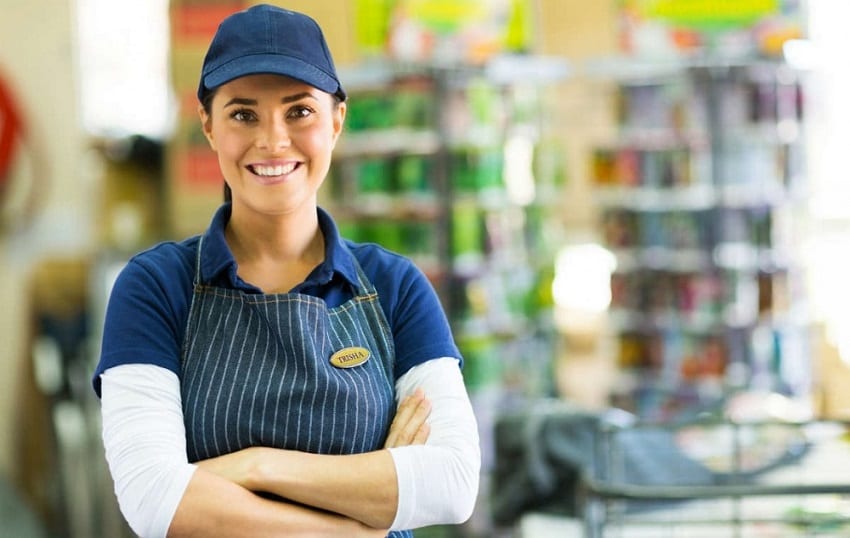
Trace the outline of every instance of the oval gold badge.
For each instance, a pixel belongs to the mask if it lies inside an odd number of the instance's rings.
[[[330,363],[337,368],[351,368],[364,363],[369,359],[371,355],[369,351],[362,347],[348,347],[335,352],[330,358]]]

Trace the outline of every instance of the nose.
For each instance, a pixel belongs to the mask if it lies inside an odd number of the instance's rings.
[[[270,151],[275,151],[289,146],[291,142],[290,136],[284,119],[272,118],[261,128],[257,138],[257,144],[258,148]]]

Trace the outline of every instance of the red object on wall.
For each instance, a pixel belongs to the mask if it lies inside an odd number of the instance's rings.
[[[217,192],[223,186],[223,181],[217,155],[206,145],[192,146],[181,149],[177,157],[180,163],[181,176],[184,184],[193,188],[211,188]]]
[[[211,40],[221,20],[235,12],[239,11],[249,6],[245,0],[231,0],[218,3],[185,4],[178,4],[172,8],[172,35],[175,42],[180,43],[192,42],[196,41],[205,44]]]
[[[23,113],[25,109],[12,90],[11,79],[0,72],[0,235],[10,230],[21,230],[33,220],[44,199],[44,191],[49,179],[49,164],[42,147]],[[24,161],[30,165],[26,169],[20,166]],[[23,174],[19,173],[23,170],[27,171]],[[15,195],[11,196],[13,190]]]
[[[2,77],[0,77],[0,197],[9,182],[15,154],[15,147],[18,140],[24,138],[24,123],[22,115],[9,87]]]

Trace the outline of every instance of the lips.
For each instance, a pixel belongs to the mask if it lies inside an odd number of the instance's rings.
[[[289,174],[295,170],[300,164],[296,162],[289,162],[291,163],[279,164],[252,164],[247,167],[253,174],[265,178],[279,178]]]

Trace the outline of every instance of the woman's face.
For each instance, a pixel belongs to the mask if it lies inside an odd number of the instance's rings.
[[[232,192],[234,210],[238,206],[264,214],[281,215],[304,209],[312,210],[317,202],[317,192],[329,170],[332,151],[341,131],[346,109],[344,103],[337,103],[332,96],[307,84],[285,77],[274,75],[252,75],[236,79],[220,86],[213,97],[209,114],[201,107],[200,112],[204,132],[212,148],[216,152],[223,175]]]

